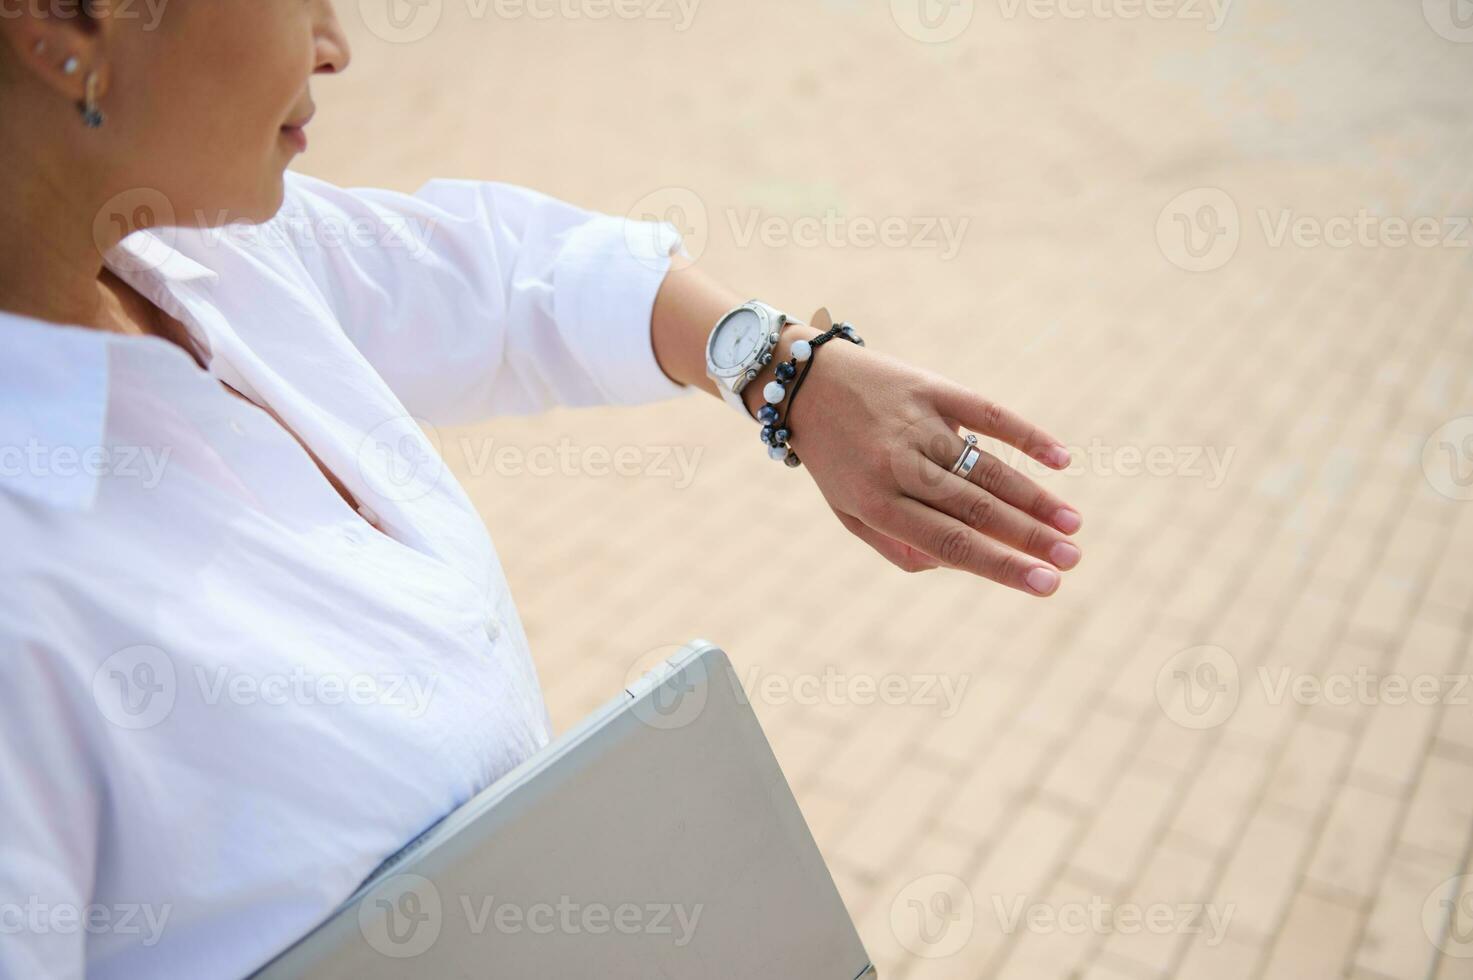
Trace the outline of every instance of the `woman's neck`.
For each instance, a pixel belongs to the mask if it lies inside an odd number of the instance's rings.
[[[101,202],[93,203],[87,189],[92,181],[77,168],[51,166],[37,149],[10,139],[0,143],[0,171],[8,175],[0,195],[0,295],[0,310],[57,323],[82,325],[102,329],[118,329],[117,304],[108,302],[111,292],[104,280],[102,253],[122,239],[118,229],[101,218]]]

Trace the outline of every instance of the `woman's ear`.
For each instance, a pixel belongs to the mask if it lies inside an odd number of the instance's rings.
[[[109,75],[108,66],[104,62],[105,42],[114,25],[106,13],[106,0],[77,0],[72,4],[59,4],[54,12],[41,12],[36,4],[23,5],[9,16],[0,17],[0,37],[8,51],[13,75],[33,81],[75,103],[84,97],[87,74],[95,73],[98,93],[105,91]]]

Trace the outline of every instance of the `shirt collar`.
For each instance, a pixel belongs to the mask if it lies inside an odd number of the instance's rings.
[[[0,311],[0,336],[5,356],[0,357],[0,491],[11,491],[60,509],[87,510],[94,504],[106,462],[110,346],[144,340],[73,325],[62,325]],[[104,256],[105,265],[156,304],[176,305],[173,288],[192,283],[209,286],[219,275],[175,249],[165,238],[168,228],[161,234],[143,230],[130,235]],[[195,336],[208,350],[209,338]]]

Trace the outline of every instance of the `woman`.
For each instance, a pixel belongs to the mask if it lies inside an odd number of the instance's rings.
[[[634,404],[716,389],[703,360],[712,326],[741,299],[688,266],[673,228],[589,213],[525,189],[468,181],[435,181],[415,195],[340,188],[286,171],[306,143],[311,75],[343,71],[350,56],[329,0],[175,0],[152,22],[141,5],[11,9],[0,21],[0,152],[3,156],[0,399],[0,563],[0,977],[236,976],[252,971],[324,918],[386,855],[548,742],[550,728],[524,634],[490,538],[414,420],[450,424],[565,405]],[[993,456],[980,456],[966,478],[948,471],[969,452],[957,429],[978,430],[1059,469],[1069,457],[1054,439],[960,385],[840,338],[813,353],[805,385],[790,401],[791,444],[844,526],[906,571],[950,565],[1036,595],[1050,595],[1077,558],[1077,513]],[[822,326],[785,326],[773,365],[740,395],[755,417],[778,365]]]

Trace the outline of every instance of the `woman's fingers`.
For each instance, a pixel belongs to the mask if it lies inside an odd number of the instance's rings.
[[[949,514],[907,496],[896,495],[869,506],[859,516],[869,527],[916,549],[946,565],[973,573],[1010,587],[1036,595],[1050,595],[1057,589],[1061,577],[1059,571],[1048,563],[1004,546]]]
[[[835,508],[831,508],[844,526],[852,533],[870,546],[898,568],[909,573],[932,570],[940,566],[937,561],[909,546],[871,528],[858,519]]]
[[[1025,514],[1066,534],[1076,533],[1082,524],[1081,516],[1062,499],[993,455],[978,448],[979,459],[965,480],[949,472],[965,444],[953,426],[937,418],[922,437],[918,455],[906,446],[908,462],[895,467],[902,490],[908,495],[961,517],[964,511],[957,511],[955,500],[950,508],[942,506],[967,488],[968,484],[974,485]]]
[[[960,521],[973,529],[1029,555],[1049,562],[1060,569],[1067,570],[1078,564],[1082,553],[1062,532],[985,489],[951,474],[943,475],[956,486],[955,492],[941,495],[936,501],[922,501]]]
[[[1033,480],[1009,466],[997,457],[984,452],[968,477],[967,481],[1032,517],[1066,534],[1074,534],[1082,524],[1082,517],[1058,496],[1046,490]]]
[[[945,415],[956,419],[966,428],[990,436],[1021,450],[1029,456],[1055,469],[1066,469],[1071,461],[1067,450],[1059,441],[1010,410],[959,384],[947,382],[936,395],[937,408]]]

